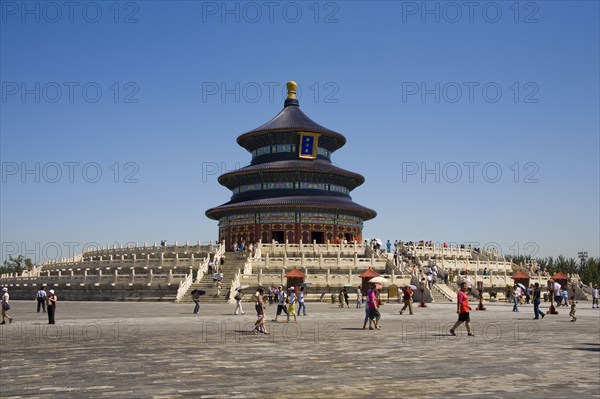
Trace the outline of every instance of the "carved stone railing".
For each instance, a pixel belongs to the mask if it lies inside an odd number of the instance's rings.
[[[274,267],[308,267],[312,268],[317,267],[341,267],[345,268],[357,266],[362,268],[371,267],[383,270],[386,268],[388,260],[384,258],[377,258],[373,257],[367,258],[360,258],[356,256],[353,258],[329,257],[323,257],[321,254],[318,258],[310,257],[271,257],[267,254],[263,259],[257,260],[253,263],[255,266]]]
[[[181,281],[180,282],[178,290],[176,296],[175,302],[179,303],[191,286],[193,282],[193,273],[191,269],[189,273],[186,277],[185,280]]]
[[[356,254],[361,255],[365,255],[365,246],[360,244],[333,244],[329,243],[325,244],[317,244],[316,241],[310,244],[303,243],[291,244],[286,241],[286,243],[275,243],[267,244],[260,242],[257,245],[260,255],[265,254],[281,256],[289,254],[300,254],[307,253],[331,255],[339,254],[352,255]],[[255,255],[255,257],[259,258],[262,256]]]
[[[124,246],[120,245],[111,247],[93,248],[71,258],[65,258],[58,260],[50,260],[43,263],[44,268],[49,267],[55,267],[64,265],[77,264],[87,261],[105,260],[110,259],[114,261],[123,260],[127,260],[140,261],[148,259],[167,259],[178,258],[181,254],[184,258],[188,258],[196,254],[208,254],[216,252],[220,246],[219,244],[203,244],[199,242],[195,245],[191,245],[187,242],[183,245],[176,245],[178,244],[161,246],[156,244],[148,245],[129,244]]]
[[[228,299],[228,303],[233,303],[235,302],[234,298],[236,294],[234,294],[241,285],[240,279],[241,277],[241,272],[239,268],[238,270],[231,282],[230,290]]]
[[[33,277],[2,277],[2,286],[40,285],[38,284],[55,285],[97,285],[102,284],[121,285],[139,283],[147,284],[148,286],[158,282],[163,282],[167,284],[186,279],[189,274],[173,273],[171,268],[168,274],[154,274],[151,269],[146,273],[137,275],[133,269],[126,274],[119,274],[119,270],[115,269],[113,273],[104,274],[101,269],[95,274],[89,274],[88,270],[84,270],[82,274],[75,274],[70,271],[64,274],[60,270],[57,274],[51,275],[44,275]]]

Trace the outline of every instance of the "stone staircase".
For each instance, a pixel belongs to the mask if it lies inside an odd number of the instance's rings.
[[[230,289],[232,280],[238,271],[239,270],[243,271],[245,262],[245,259],[238,259],[238,253],[232,252],[225,252],[225,263],[222,269],[218,270],[223,272],[223,276],[222,287],[220,296],[217,295],[218,291],[216,285],[213,284],[212,274],[205,274],[199,283],[193,283],[180,302],[182,303],[193,302],[191,295],[191,293],[194,289],[198,289],[206,291],[206,294],[200,298],[200,303],[225,303],[229,289]]]
[[[439,283],[434,283],[431,292],[434,302],[440,303],[444,303],[453,302],[456,295],[452,289],[445,284]]]

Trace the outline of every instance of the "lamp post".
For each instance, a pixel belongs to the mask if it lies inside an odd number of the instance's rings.
[[[558,312],[555,308],[553,303],[554,301],[554,290],[555,286],[554,285],[554,281],[550,278],[547,283],[547,287],[549,292],[550,292],[550,307],[548,311],[549,314],[558,314]]]
[[[486,309],[483,304],[483,295],[482,297],[483,291],[483,281],[479,280],[481,281],[477,281],[477,289],[479,293],[479,304],[476,310],[486,310]]]
[[[578,258],[580,259],[581,267],[582,269],[588,257],[588,252],[586,251],[581,251],[579,252],[578,253]]]
[[[580,269],[579,271],[580,273],[583,269],[585,265],[586,261],[588,257],[588,252],[586,251],[581,251],[577,253],[580,260]],[[573,295],[575,292],[575,290],[573,290]],[[578,273],[578,277],[579,279],[579,275]]]
[[[419,289],[421,293],[421,300],[419,306],[420,307],[427,307],[427,305],[424,300],[425,281],[423,279],[419,284]]]

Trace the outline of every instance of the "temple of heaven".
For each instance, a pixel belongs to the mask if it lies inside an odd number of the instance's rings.
[[[376,212],[351,201],[350,192],[364,182],[364,176],[332,165],[331,154],[346,143],[345,137],[314,122],[301,111],[296,94],[297,86],[296,82],[287,82],[288,96],[281,111],[267,123],[238,137],[236,141],[253,155],[250,165],[221,175],[218,180],[220,184],[233,191],[230,201],[206,211],[206,216],[219,222],[219,237],[229,249],[234,242],[270,242],[309,243],[333,243],[344,240],[361,242],[363,222],[376,217]]]

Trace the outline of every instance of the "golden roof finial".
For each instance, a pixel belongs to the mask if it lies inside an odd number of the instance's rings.
[[[292,81],[287,82],[288,99],[297,99],[297,83],[293,81]]]

